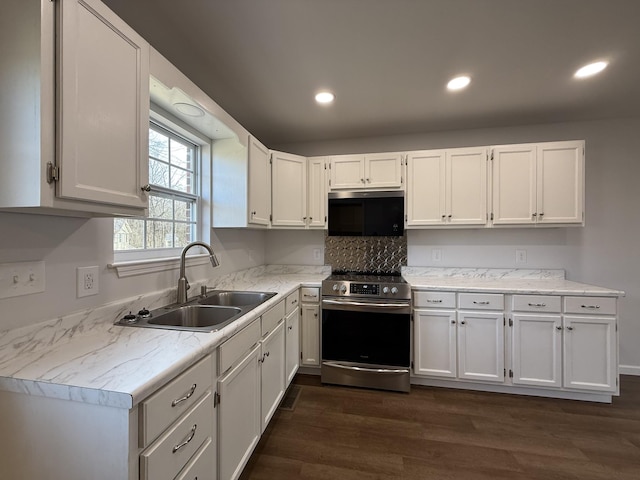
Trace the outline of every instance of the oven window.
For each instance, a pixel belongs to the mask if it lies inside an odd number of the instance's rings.
[[[322,360],[329,360],[363,363],[377,365],[409,367],[410,363],[410,314],[370,313],[324,309],[322,315]]]

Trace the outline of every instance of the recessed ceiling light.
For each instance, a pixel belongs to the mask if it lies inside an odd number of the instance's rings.
[[[316,102],[322,104],[329,104],[333,102],[336,96],[332,93],[327,91],[323,91],[316,94],[315,97]]]
[[[579,78],[584,78],[592,76],[603,71],[607,66],[609,62],[603,61],[599,61],[584,66],[579,69],[575,72],[574,77]]]
[[[466,87],[470,84],[471,79],[467,76],[459,76],[452,79],[448,82],[447,87],[450,90],[458,90],[462,89]]]
[[[204,116],[204,111],[198,106],[189,103],[181,102],[177,102],[173,104],[173,105],[178,112],[184,115],[192,117],[199,117]]]

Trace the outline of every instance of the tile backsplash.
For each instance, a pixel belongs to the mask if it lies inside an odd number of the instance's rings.
[[[325,264],[331,265],[333,271],[339,270],[356,271],[370,271],[382,273],[400,273],[401,267],[407,265],[407,239],[406,234],[400,237],[380,236],[328,236],[325,232]]]

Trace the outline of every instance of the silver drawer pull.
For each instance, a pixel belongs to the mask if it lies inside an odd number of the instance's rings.
[[[171,406],[174,407],[183,402],[184,401],[188,400],[194,393],[196,389],[197,385],[194,383],[191,387],[187,394],[180,398],[172,401]]]
[[[317,298],[317,295],[307,294],[303,294],[304,297],[311,298]]]
[[[188,444],[193,440],[197,428],[197,424],[194,424],[186,440],[179,444],[174,446],[172,450],[173,453],[175,453]]]
[[[488,305],[491,303],[488,301],[473,301],[473,304],[482,305]]]
[[[431,299],[427,299],[427,302],[430,303],[442,303],[442,300],[440,299],[435,299],[437,300]]]
[[[590,309],[599,309],[600,307],[600,305],[581,305],[581,308]]]
[[[533,307],[546,307],[546,304],[542,303],[528,303],[528,306]]]

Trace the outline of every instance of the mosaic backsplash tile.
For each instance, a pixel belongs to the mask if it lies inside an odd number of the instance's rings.
[[[356,271],[369,271],[383,273],[400,273],[401,267],[407,265],[407,240],[406,233],[403,237],[371,236],[328,236],[325,232],[325,264],[331,265],[333,271],[339,270]]]

